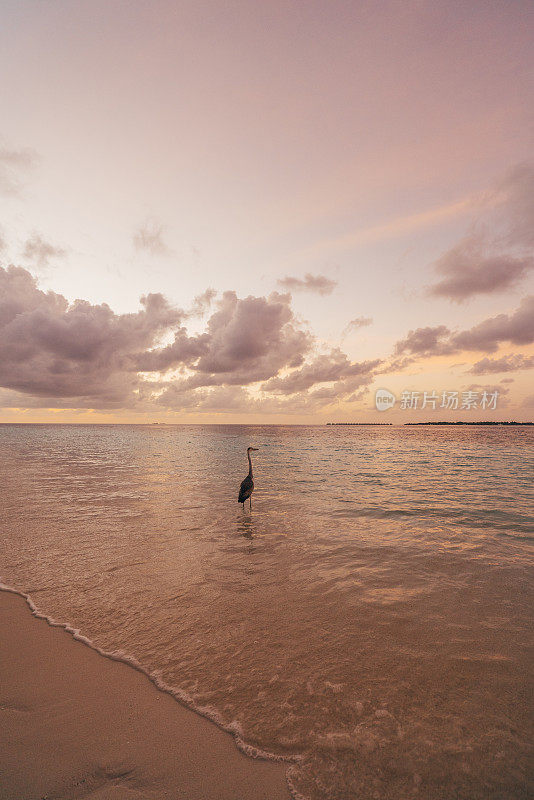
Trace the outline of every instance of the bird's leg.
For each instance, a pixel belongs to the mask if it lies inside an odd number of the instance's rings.
[[[250,510],[251,510],[251,506],[252,508],[251,503],[251,496],[249,499],[250,506]]]

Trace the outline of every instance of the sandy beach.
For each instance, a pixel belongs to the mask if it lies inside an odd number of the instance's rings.
[[[145,675],[124,663],[108,659],[72,637],[68,632],[33,617],[24,599],[13,593],[0,591],[0,659],[2,675],[0,686],[0,796],[5,800],[31,800],[85,798],[108,800],[182,798],[189,800],[288,800],[284,765],[246,757],[238,751],[231,736],[184,707],[167,694],[158,690]]]

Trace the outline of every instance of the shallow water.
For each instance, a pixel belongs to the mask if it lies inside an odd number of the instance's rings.
[[[0,425],[2,540],[0,544],[0,576],[3,582],[29,594],[40,611],[79,629],[100,648],[127,652],[171,687],[183,691],[199,707],[208,707],[224,724],[237,723],[245,742],[276,755],[302,757],[291,769],[291,780],[303,796],[331,800],[424,798],[431,800],[514,799],[532,797],[532,618],[534,591],[532,563],[534,430],[526,428],[286,427],[266,426],[28,426]],[[249,444],[261,448],[254,456],[256,490],[252,510],[237,505],[237,489],[247,470],[245,449]]]

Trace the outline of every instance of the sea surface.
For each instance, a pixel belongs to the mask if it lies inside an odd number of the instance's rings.
[[[100,426],[4,425],[0,427],[0,579],[29,596],[40,612],[77,629],[100,649],[125,653],[190,704],[236,733],[240,746],[286,759],[291,788],[306,798],[330,800],[519,800],[534,797],[532,700],[533,504],[534,429],[493,427]],[[260,448],[253,456],[256,488],[251,509],[237,505],[238,486],[247,473],[246,447]]]

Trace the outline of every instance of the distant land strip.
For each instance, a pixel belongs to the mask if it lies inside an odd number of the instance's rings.
[[[406,422],[401,424],[405,426],[459,426],[465,425],[470,426],[524,426],[533,426],[534,422],[500,421],[436,421],[434,422],[430,421],[428,422]],[[326,426],[390,426],[395,423],[374,423],[352,422],[327,422]]]
[[[457,421],[453,422],[445,421],[437,421],[435,422],[407,422],[402,424],[409,426],[435,425],[442,426],[447,425],[452,426],[457,425],[482,426],[489,425],[494,426],[498,425],[503,426],[529,426],[534,425],[534,422],[501,421]]]

